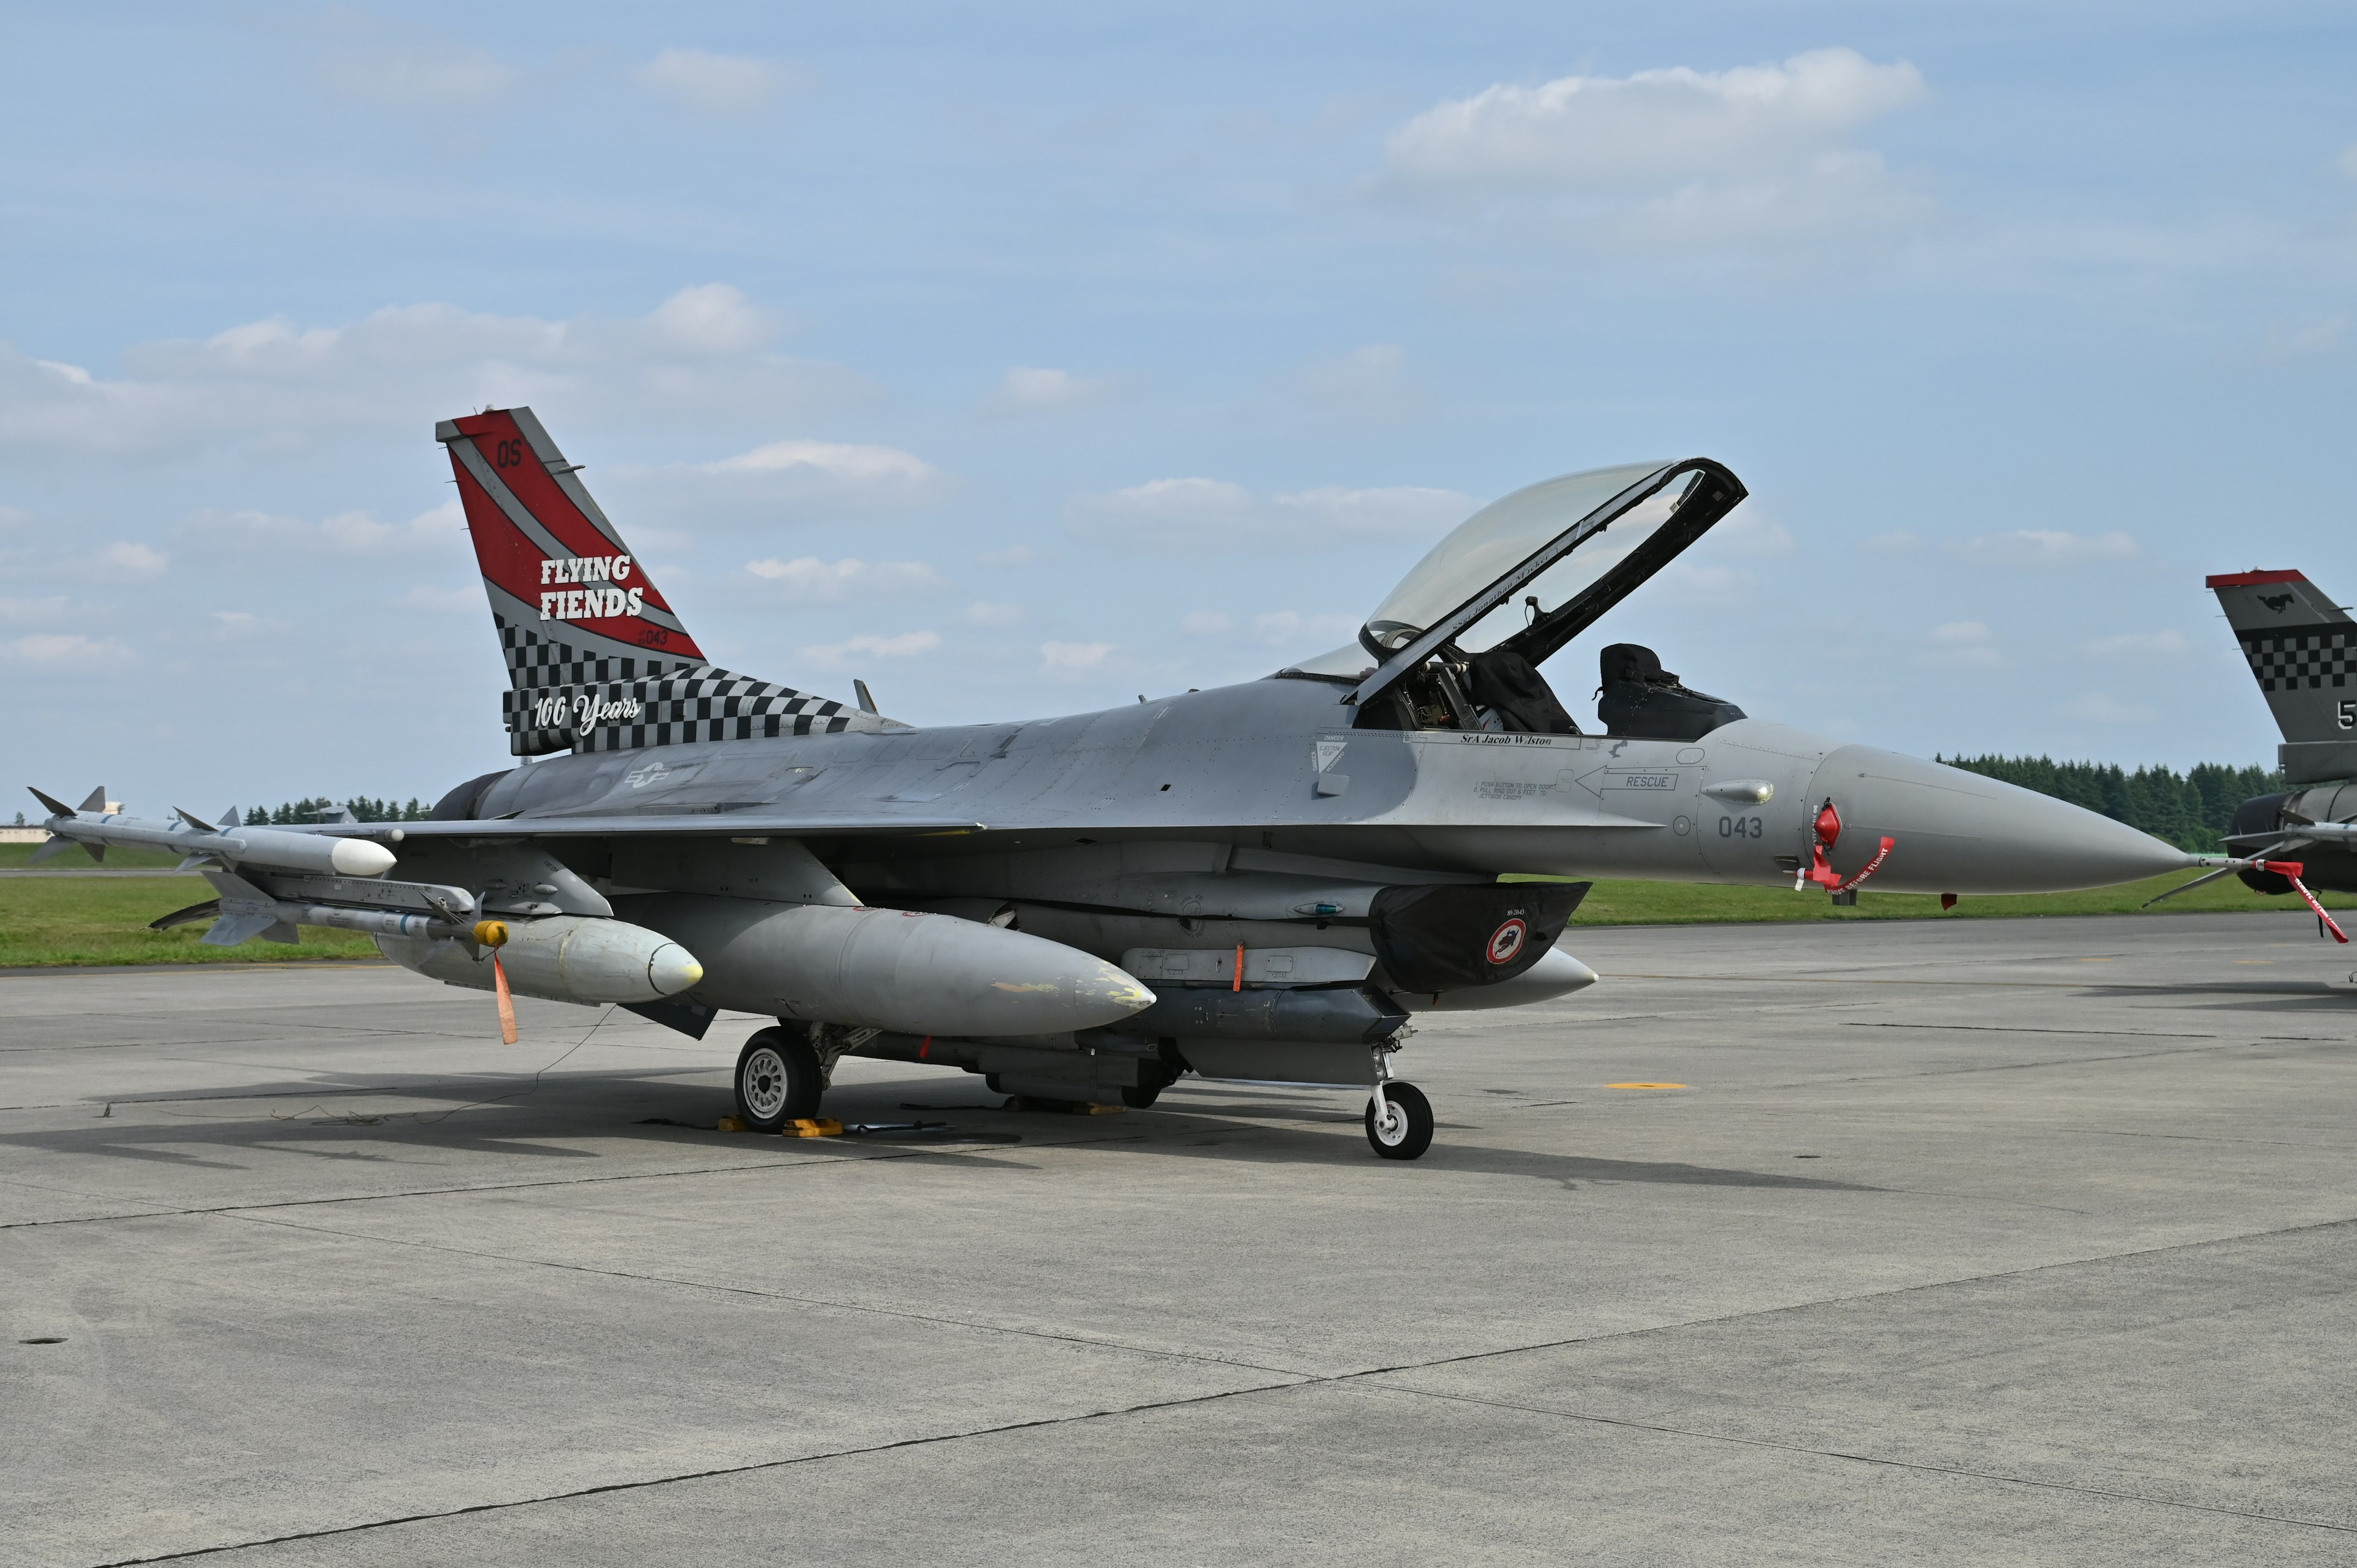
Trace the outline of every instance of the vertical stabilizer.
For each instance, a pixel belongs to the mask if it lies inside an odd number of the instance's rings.
[[[2288,782],[2302,783],[2357,775],[2357,624],[2296,569],[2211,575],[2205,585],[2215,593],[2285,739],[2279,755]]]
[[[483,412],[437,424],[436,439],[447,446],[511,683],[502,704],[512,752],[521,756],[887,727],[886,723],[832,701],[713,667],[629,547],[528,407]]]

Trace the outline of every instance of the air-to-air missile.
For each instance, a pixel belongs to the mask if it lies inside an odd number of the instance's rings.
[[[53,836],[31,858],[38,862],[62,852],[69,843],[81,843],[94,860],[102,861],[107,845],[176,850],[197,860],[241,863],[283,870],[361,877],[381,875],[396,863],[393,851],[365,839],[320,836],[240,823],[233,809],[216,825],[181,810],[173,822],[145,821],[106,811],[105,790],[94,789],[79,811],[36,789],[32,792],[53,814],[42,824]]]

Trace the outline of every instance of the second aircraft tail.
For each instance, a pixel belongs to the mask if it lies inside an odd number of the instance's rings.
[[[2284,737],[2281,757],[2288,782],[2307,782],[2357,772],[2357,623],[2296,569],[2211,575],[2205,585],[2215,593]]]

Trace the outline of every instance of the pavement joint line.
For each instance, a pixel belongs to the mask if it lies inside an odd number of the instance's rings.
[[[1758,1085],[1743,1092],[1805,1090],[1821,1091],[1829,1087],[1845,1084],[1916,1081],[1939,1078],[2050,1069],[2249,1048],[2250,1042],[2216,1037],[2215,1045],[2175,1047],[2142,1052],[2120,1052],[2108,1055],[1946,1068],[1931,1068],[1910,1072],[1861,1073],[1816,1080]]]
[[[1619,1418],[1526,1402],[1415,1388],[1400,1384],[1361,1379],[1356,1380],[1357,1386],[1448,1402],[1529,1412],[1570,1421],[1811,1456],[2087,1496],[2271,1523],[2343,1533],[2357,1533],[2357,1526],[2248,1509],[2161,1498],[2137,1492],[2072,1482],[2050,1481],[1959,1466],[1933,1464]]]
[[[400,1526],[513,1509],[610,1494],[785,1469],[835,1459],[861,1456],[1212,1403],[1233,1398],[1301,1386],[1294,1382],[1278,1382],[1059,1416],[1050,1416],[739,1465],[616,1482],[536,1496],[505,1499],[146,1556],[108,1560],[89,1568],[131,1568],[296,1542],[327,1539]]]
[[[1567,1419],[1898,1468],[1966,1477],[2342,1533],[2357,1533],[2346,1525],[2151,1498],[2136,1494],[1735,1437],[1384,1384],[1377,1380],[1484,1359],[1656,1334],[1828,1305],[1845,1305],[2217,1244],[2357,1225],[2355,1218],[2077,1260],[1707,1318],[1334,1374],[1300,1376],[1272,1383],[1061,1416],[1048,1417],[795,1456],[619,1482],[138,1557],[110,1560],[89,1568],[129,1568],[559,1502],[596,1496],[790,1468],[813,1463],[1211,1404],[1254,1395],[1324,1387],[1370,1386],[1421,1397],[1493,1405]]]
[[[697,1291],[706,1291],[858,1314],[879,1316],[986,1334],[1001,1334],[1189,1363],[1242,1369],[1298,1380],[1314,1380],[1321,1374],[1208,1353],[1158,1348],[1080,1333],[1030,1328],[1002,1323],[947,1316],[887,1305],[759,1287],[529,1257],[401,1237],[375,1235],[252,1215],[231,1215],[224,1218],[352,1240],[417,1249],[523,1267],[543,1268]]]
[[[1840,976],[1630,973],[1600,975],[1603,980],[1640,980],[1693,983],[1748,983],[1829,986],[1944,987],[1983,989],[2058,989],[2077,992],[2155,992],[2171,994],[2198,994],[2216,993],[2325,996],[2349,995],[2352,988],[2347,982],[2225,982],[2166,984],[2157,983],[2080,981],[2061,982],[1997,980],[1872,979]]]
[[[864,1148],[842,1154],[810,1152],[790,1158],[748,1160],[738,1165],[430,1188],[171,1209],[140,1213],[0,1222],[0,1231],[108,1223],[147,1219],[232,1215],[293,1208],[586,1185],[846,1165],[863,1161],[951,1157],[967,1151],[945,1145],[914,1147]],[[1125,1133],[1027,1144],[1029,1148],[1060,1148],[1138,1141],[1142,1134]]]
[[[1902,1028],[2083,1036],[2113,1036],[2158,1039],[2168,1038],[2217,1040],[2227,1037],[2214,1034],[2132,1030],[2082,1030],[1998,1025],[1919,1023],[1894,1020],[1872,1021],[1837,1020],[1838,1026],[1867,1028]]]

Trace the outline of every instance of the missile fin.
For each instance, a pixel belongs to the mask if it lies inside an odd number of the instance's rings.
[[[215,923],[199,940],[201,945],[235,946],[263,935],[279,925],[273,915],[264,913],[226,915]]]
[[[104,859],[106,844],[84,841],[80,841],[93,862],[102,863]]]
[[[299,931],[293,923],[279,921],[272,924],[260,933],[262,940],[286,945],[295,945],[300,942]]]
[[[79,809],[81,811],[104,814],[107,803],[105,789],[102,785],[94,789]]]
[[[28,787],[30,790],[42,804],[48,809],[53,816],[71,816],[75,814],[74,810],[63,802],[41,790]]]
[[[28,858],[28,864],[37,864],[53,857],[62,853],[76,841],[53,835],[38,847]]]
[[[227,832],[242,825],[238,809],[231,805],[217,826],[219,831]]]
[[[210,853],[196,853],[188,855],[175,868],[177,873],[184,873],[208,865],[217,865],[221,864],[217,856]]]
[[[216,831],[215,826],[184,809],[175,807],[176,814],[190,828],[199,832],[210,834]]]

